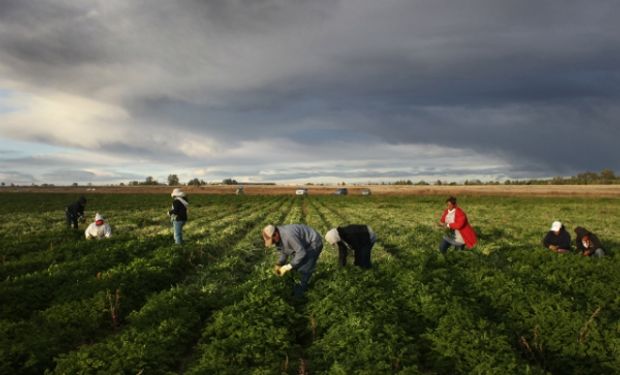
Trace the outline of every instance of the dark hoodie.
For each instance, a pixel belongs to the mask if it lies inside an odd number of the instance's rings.
[[[581,227],[575,227],[576,239],[576,246],[578,250],[582,253],[587,250],[592,254],[596,249],[603,248],[601,243],[597,236],[585,228]],[[583,237],[587,235],[590,240],[590,246],[586,249],[582,242]]]
[[[84,209],[87,201],[85,197],[81,196],[77,201],[73,203],[66,207],[66,212],[72,217],[76,218],[83,217],[84,215]]]
[[[169,210],[169,215],[176,215],[175,217],[175,221],[187,221],[187,208],[182,202],[175,198],[174,197],[171,210]],[[183,197],[181,198],[187,202],[189,202],[188,198],[187,197]]]
[[[570,235],[563,225],[558,235],[556,235],[553,231],[549,231],[543,240],[543,244],[545,248],[549,248],[550,245],[554,245],[559,247],[561,249],[571,250],[571,243],[570,245],[571,240]]]

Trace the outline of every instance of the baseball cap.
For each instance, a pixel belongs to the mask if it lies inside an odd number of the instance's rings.
[[[554,221],[551,226],[550,230],[553,231],[559,231],[562,227],[562,223],[559,221]]]
[[[270,225],[265,226],[262,231],[262,234],[264,241],[266,247],[269,247],[273,245],[273,236],[275,232],[276,228],[275,226],[270,224]]]

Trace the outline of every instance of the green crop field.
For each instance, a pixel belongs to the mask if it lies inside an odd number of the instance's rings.
[[[185,245],[175,247],[167,214],[171,197],[163,195],[89,194],[86,214],[90,220],[98,210],[107,217],[113,229],[113,239],[87,242],[83,237],[84,223],[78,233],[66,228],[63,209],[78,195],[0,193],[0,374],[171,374],[392,374],[620,374],[620,249],[620,203],[617,199],[560,198],[459,197],[459,202],[479,235],[479,243],[472,251],[450,251],[444,256],[436,250],[444,231],[434,226],[444,208],[445,197],[273,196],[190,196],[190,219],[184,229]],[[263,248],[260,230],[266,224],[306,223],[324,234],[330,227],[350,223],[370,223],[379,238],[372,253],[373,269],[366,271],[336,265],[337,251],[325,246],[305,300],[295,300],[291,293],[295,272],[279,277],[271,271],[277,255]],[[608,257],[595,259],[573,254],[555,254],[541,247],[541,240],[554,219],[563,220],[574,239],[573,227],[581,225],[598,234],[607,249]]]

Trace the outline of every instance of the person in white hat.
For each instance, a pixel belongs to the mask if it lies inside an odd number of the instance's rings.
[[[282,276],[292,270],[298,271],[301,277],[301,283],[294,286],[294,292],[295,296],[300,297],[307,290],[310,277],[315,270],[317,261],[323,248],[323,244],[321,236],[317,231],[308,226],[300,224],[293,224],[289,225],[267,225],[262,231],[262,236],[266,247],[270,247],[275,245],[280,255],[275,267],[275,271],[278,276]]]
[[[85,231],[85,239],[95,239],[110,238],[112,234],[110,225],[105,221],[104,217],[100,213],[96,213],[95,217],[95,221],[89,225]]]
[[[189,204],[186,194],[178,188],[175,188],[171,194],[172,199],[173,197],[172,208],[168,212],[168,216],[170,216],[173,226],[174,239],[176,244],[183,244],[183,237],[182,230],[187,220],[187,208]]]
[[[571,238],[569,233],[565,229],[563,224],[559,221],[554,221],[551,226],[549,231],[543,239],[543,243],[544,247],[556,253],[565,253],[570,251],[571,247]]]
[[[333,246],[337,246],[339,251],[339,258],[338,262],[341,267],[345,267],[348,248],[353,249],[354,253],[354,265],[364,268],[371,268],[371,250],[376,240],[376,236],[370,227],[366,225],[353,224],[351,225],[334,228],[328,231],[325,236],[326,241]]]

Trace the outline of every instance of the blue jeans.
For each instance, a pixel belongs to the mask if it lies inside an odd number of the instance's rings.
[[[302,297],[304,293],[308,290],[309,281],[313,273],[316,269],[316,265],[318,258],[318,254],[314,257],[310,257],[298,270],[300,275],[300,283],[294,285],[293,290],[295,297]],[[315,251],[320,255],[321,249]]]
[[[176,245],[177,244],[182,244],[183,240],[182,229],[185,223],[185,221],[175,221],[177,220],[173,221],[174,237]]]
[[[308,288],[309,280],[312,274],[312,272],[308,272],[310,273],[300,273],[300,284],[295,284],[293,288],[293,292],[295,297],[299,298],[302,297],[307,290]]]
[[[444,236],[439,246],[439,251],[442,253],[446,253],[446,252],[450,246],[454,246],[456,249],[460,250],[464,250],[464,244],[461,244],[455,241],[449,237],[448,236]]]

